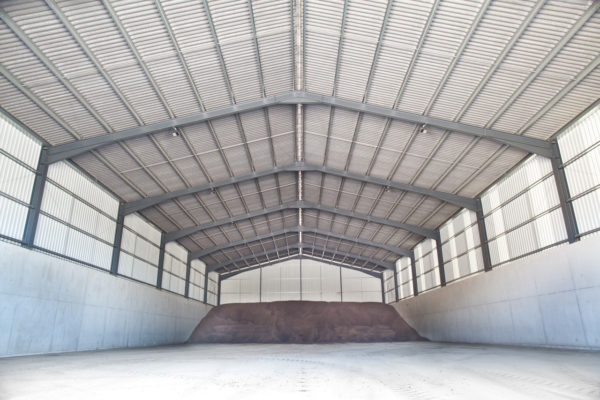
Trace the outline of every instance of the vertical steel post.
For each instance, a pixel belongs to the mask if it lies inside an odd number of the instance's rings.
[[[477,198],[477,208],[476,212],[477,224],[479,233],[480,243],[482,254],[484,266],[484,271],[490,271],[492,268],[491,258],[489,248],[488,238],[487,233],[481,200],[481,198]]]
[[[441,238],[439,230],[436,232],[436,236],[435,240],[436,244],[437,259],[438,257],[439,271],[440,283],[441,287],[446,286],[446,279],[445,274],[444,261],[442,247]]]
[[[123,204],[125,203],[120,203],[117,217],[115,235],[114,234],[113,248],[110,273],[114,275],[118,275],[118,267],[120,255],[124,225],[124,221]]]
[[[411,251],[411,257],[410,255],[411,261],[411,270],[413,289],[413,296],[417,296],[419,292],[418,288],[418,284],[416,270],[416,263],[414,253],[414,251]]]
[[[397,268],[398,270],[397,263],[396,261],[394,264],[394,289],[396,302],[400,301],[399,300],[398,277],[398,273]]]
[[[386,304],[386,294],[385,292],[384,275],[385,274],[381,273],[381,281],[382,299],[382,303],[385,304]]]
[[[186,270],[185,287],[184,295],[187,299],[189,296],[190,279],[191,273],[191,264],[192,260],[189,256],[189,252],[188,255],[186,266]]]
[[[159,289],[163,288],[162,287],[163,273],[166,242],[166,236],[164,232],[162,232],[161,235],[161,239],[159,253],[158,267],[157,272],[157,276],[156,287]]]
[[[204,290],[203,301],[206,305],[207,304],[208,286],[208,266],[205,267],[204,286]]]
[[[23,235],[23,246],[29,248],[33,247],[40,213],[41,205],[45,184],[47,179],[48,165],[47,161],[48,153],[48,147],[43,147],[41,151],[35,176],[30,202],[30,206],[27,214],[24,232]]]
[[[342,269],[341,267],[337,267],[339,268],[340,284],[340,302],[343,302],[343,291],[342,274]]]
[[[217,275],[218,282],[217,289],[217,306],[221,305],[220,304],[221,298],[221,285],[222,281],[220,275]]]
[[[573,206],[570,197],[570,193],[561,155],[559,147],[557,143],[553,141],[552,145],[553,155],[551,159],[551,162],[558,193],[568,239],[569,243],[573,243],[580,240],[579,236],[579,232]]]

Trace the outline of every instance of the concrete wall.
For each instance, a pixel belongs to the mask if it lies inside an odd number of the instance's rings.
[[[436,341],[525,345],[600,349],[600,236],[594,235],[574,244],[559,246],[523,259],[498,267],[490,272],[480,274],[449,285],[393,304],[401,316],[423,336]]]
[[[106,272],[87,267],[39,252],[33,251],[5,242],[0,242],[0,356],[61,352],[178,343],[185,341],[210,308],[204,304],[121,277],[115,277]]]

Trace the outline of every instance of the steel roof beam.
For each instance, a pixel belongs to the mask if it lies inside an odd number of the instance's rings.
[[[381,273],[375,272],[370,270],[366,270],[347,264],[335,261],[324,259],[314,256],[306,254],[301,255],[294,255],[265,263],[257,264],[243,269],[225,273],[220,274],[221,279],[224,280],[232,277],[239,274],[275,264],[285,261],[294,260],[311,260],[319,262],[324,262],[331,265],[360,272],[376,278],[380,278]]]
[[[243,245],[289,233],[297,233],[302,232],[328,236],[329,237],[352,242],[363,245],[380,248],[402,256],[410,256],[412,250],[357,238],[323,230],[297,226],[295,227],[289,228],[250,238],[224,244],[214,247],[196,251],[189,254],[192,259],[201,258],[210,254],[233,247]]]
[[[385,269],[392,270],[395,268],[393,263],[388,262],[381,260],[363,256],[349,252],[341,251],[334,250],[317,246],[309,245],[305,244],[301,244],[300,247],[325,254],[330,254],[333,258],[337,255],[343,255],[344,259],[353,259],[359,261],[376,265]]]
[[[301,164],[297,163],[293,163],[284,165],[235,177],[232,177],[217,181],[199,185],[142,199],[127,203],[124,205],[125,214],[130,214],[181,196],[190,195],[204,191],[213,190],[223,187],[284,172],[295,172],[299,170]]]
[[[172,241],[177,240],[197,232],[217,227],[222,225],[229,224],[265,215],[271,213],[292,209],[313,209],[363,220],[379,224],[391,226],[400,229],[406,230],[428,238],[436,238],[436,231],[413,225],[355,212],[304,201],[296,201],[294,202],[285,203],[275,207],[258,210],[240,215],[186,228],[181,230],[170,232],[166,234],[166,241]]]
[[[267,257],[271,254],[301,249],[306,249],[326,253],[328,252],[335,257],[335,252],[329,249],[325,249],[320,247],[297,242],[293,244],[269,250],[235,259],[229,260],[208,266],[206,270],[208,273],[216,271],[222,268],[226,268],[236,263],[244,262],[257,259],[261,257]],[[361,256],[355,254],[347,253],[347,259],[348,258],[373,264],[385,269],[394,270],[394,264],[380,260]],[[345,255],[346,253],[339,253]]]
[[[399,183],[384,179],[318,165],[302,162],[297,162],[284,165],[261,171],[258,171],[237,177],[232,177],[218,181],[195,186],[127,203],[124,206],[124,211],[126,215],[161,203],[185,195],[189,195],[208,190],[214,190],[218,188],[283,172],[295,172],[299,171],[308,172],[317,172],[351,179],[404,191],[408,191],[434,197],[455,205],[472,210],[476,210],[477,205],[476,200],[462,196],[402,183]]]
[[[437,198],[443,201],[454,204],[454,205],[472,210],[476,210],[476,200],[466,197],[440,191],[424,188],[404,183],[400,183],[385,179],[332,168],[308,163],[304,163],[303,167],[303,171],[312,172],[318,172],[368,183],[382,186],[403,191],[407,191]]]
[[[51,163],[74,157],[78,155],[102,146],[130,139],[176,128],[204,122],[214,119],[234,115],[239,113],[252,111],[279,104],[312,104],[333,106],[350,110],[402,121],[432,126],[459,133],[486,138],[520,149],[526,152],[551,157],[553,153],[549,142],[538,139],[452,121],[388,108],[339,98],[301,91],[293,91],[287,93],[266,97],[251,101],[200,112],[151,124],[55,146],[49,149],[48,160]]]

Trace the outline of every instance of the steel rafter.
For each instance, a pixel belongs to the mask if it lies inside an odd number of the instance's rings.
[[[221,279],[224,280],[239,274],[275,264],[285,261],[292,260],[311,260],[319,262],[323,262],[327,263],[327,264],[361,272],[373,277],[378,278],[381,276],[381,273],[363,269],[347,264],[335,261],[329,260],[306,254],[301,256],[296,254],[288,257],[284,257],[280,259],[254,265],[247,268],[242,269],[226,273],[220,274]]]
[[[261,257],[267,257],[274,253],[298,250],[301,248],[326,253],[333,253],[332,250],[297,242],[290,245],[281,247],[274,249],[236,259],[230,260],[208,266],[206,270],[208,273],[216,271],[222,268],[226,268],[240,262],[244,262],[257,259]],[[354,254],[348,254],[348,258],[367,263],[373,264],[385,269],[393,270],[394,264],[371,258],[359,256]],[[332,257],[336,257],[334,253]]]
[[[337,233],[313,228],[296,226],[296,227],[289,228],[246,239],[243,239],[235,242],[231,242],[207,249],[200,250],[190,253],[190,258],[194,259],[203,257],[211,254],[220,251],[233,247],[250,244],[251,243],[289,233],[297,233],[301,232],[322,235],[363,245],[380,248],[402,256],[410,256],[411,250],[390,245],[366,240],[339,234]]]
[[[253,218],[264,215],[289,209],[313,209],[363,220],[374,223],[391,226],[400,229],[406,230],[428,238],[435,238],[437,234],[436,231],[422,227],[382,218],[318,204],[304,201],[297,201],[293,202],[285,203],[275,207],[258,210],[240,215],[186,228],[180,230],[167,233],[166,238],[167,242],[177,240],[197,232],[227,224],[232,224],[236,222]]]
[[[48,161],[51,163],[70,158],[105,145],[176,128],[250,111],[259,110],[270,106],[282,104],[310,104],[327,105],[364,113],[417,124],[424,124],[463,134],[491,139],[506,145],[518,148],[526,152],[548,157],[552,157],[552,150],[549,142],[542,140],[462,123],[388,108],[334,97],[301,91],[294,91],[281,94],[201,112],[160,122],[93,137],[52,147],[49,150]]]
[[[261,171],[257,171],[241,176],[228,178],[218,181],[212,182],[158,195],[127,203],[123,206],[125,214],[130,214],[175,198],[204,191],[214,190],[222,187],[284,172],[295,172],[299,171],[308,172],[317,172],[351,179],[399,190],[412,192],[434,197],[449,203],[472,210],[476,210],[476,200],[469,198],[453,194],[424,188],[412,185],[395,182],[384,179],[336,169],[303,162],[297,162],[289,164],[275,167]]]

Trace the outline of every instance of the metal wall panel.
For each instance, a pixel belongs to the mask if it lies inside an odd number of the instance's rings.
[[[41,143],[17,125],[2,113],[0,113],[0,148],[4,151],[33,169],[37,168],[38,161],[41,149]]]
[[[10,158],[2,153],[3,149],[0,148],[0,193],[4,193],[13,198],[25,203],[29,203],[35,177],[35,173],[32,169],[27,167],[15,160]]]
[[[600,106],[596,106],[565,130],[557,139],[565,167],[565,172],[567,179],[580,234],[584,234],[597,231],[600,227],[600,113]]]
[[[34,139],[5,115],[0,112],[0,234],[14,239],[21,240],[24,228],[34,180],[41,148],[40,142]]]
[[[492,265],[497,265],[531,253],[566,240],[566,232],[559,204],[558,194],[549,159],[533,155],[481,196],[492,261]]]
[[[0,195],[0,235],[8,236],[14,239],[20,240],[22,237],[29,208],[12,200]]]
[[[426,239],[417,244],[414,249],[418,286],[420,292],[431,289],[435,287],[440,286],[440,282],[438,268],[438,259],[436,249],[436,242],[432,239]]]
[[[446,281],[450,282],[465,276],[484,269],[479,236],[475,212],[469,210],[463,209],[454,217],[440,227],[440,232],[445,264]]]
[[[300,260],[287,260],[276,264],[250,271],[241,273],[222,282],[222,293],[227,293],[226,302],[251,302],[260,301],[265,302],[285,300],[323,301],[374,301],[381,302],[381,280],[360,272],[334,266],[316,260],[303,260],[300,267]],[[238,283],[226,283],[229,281],[235,281]],[[300,297],[300,287],[303,291]]]

